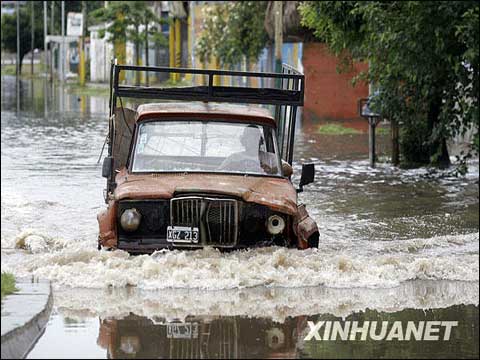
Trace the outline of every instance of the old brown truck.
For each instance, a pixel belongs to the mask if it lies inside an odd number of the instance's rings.
[[[228,71],[130,66],[113,63],[111,71],[111,89],[108,146],[109,152],[103,163],[102,175],[108,179],[105,197],[107,208],[98,215],[99,231],[98,248],[122,249],[131,253],[149,253],[162,249],[192,249],[210,246],[223,249],[236,249],[275,245],[301,248],[318,247],[319,233],[315,222],[308,214],[304,205],[298,204],[297,193],[314,178],[314,164],[303,164],[299,190],[291,182],[295,123],[298,106],[303,105],[304,77],[291,68],[285,67],[283,73],[253,73]],[[208,76],[208,85],[176,88],[130,86],[118,84],[120,71],[174,72]],[[277,81],[277,87],[217,86],[214,78],[223,76],[257,77],[262,81]],[[135,110],[123,106],[122,98],[155,99],[163,102],[141,104]],[[275,107],[270,109],[258,105]]]

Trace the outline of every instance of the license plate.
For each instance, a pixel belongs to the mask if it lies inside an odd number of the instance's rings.
[[[198,323],[171,323],[167,325],[167,338],[180,339],[189,339],[198,338]]]
[[[199,239],[199,229],[196,227],[191,227],[171,226],[167,226],[167,241],[170,242],[194,243],[198,243]]]

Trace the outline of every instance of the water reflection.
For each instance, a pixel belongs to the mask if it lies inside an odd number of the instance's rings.
[[[28,358],[72,358],[76,357],[127,358],[303,358],[432,357],[478,357],[478,284],[463,282],[425,281],[412,281],[390,289],[336,289],[323,287],[301,288],[270,288],[237,289],[217,291],[206,291],[187,289],[168,289],[160,291],[142,291],[134,287],[98,290],[77,289],[57,290],[54,294],[54,313],[44,334],[30,354]],[[346,322],[387,321],[400,321],[404,327],[408,321],[430,321],[459,321],[448,341],[348,341],[334,340],[324,341],[304,341],[309,331],[308,321],[339,321],[343,327]]]
[[[306,329],[306,317],[298,317],[289,319],[281,324],[266,318],[225,317],[188,317],[185,321],[169,322],[162,318],[150,319],[132,314],[120,320],[114,319],[100,320],[100,330],[97,343],[107,350],[107,358],[200,358],[204,359],[213,358],[225,359],[232,358],[290,358],[299,356],[299,335]]]
[[[221,291],[198,291],[186,289],[171,289],[150,292],[132,288],[96,290],[76,289],[55,291],[54,312],[44,334],[27,357],[32,358],[73,358],[77,357],[118,358],[374,358],[450,357],[473,358],[479,355],[478,284],[457,282],[415,281],[390,289],[336,289],[321,287],[297,289],[275,289],[261,288]],[[391,325],[398,320],[405,329],[408,322],[433,321],[458,321],[458,325],[453,328],[449,340],[443,341],[412,340],[406,341],[373,340],[369,337],[363,342],[358,334],[355,340],[304,340],[310,329],[308,321],[316,322],[321,321],[339,322],[343,328],[346,323],[387,322]]]
[[[78,95],[74,93],[72,85],[64,85],[50,82],[46,79],[17,79],[13,76],[2,76],[1,87],[1,99],[2,111],[11,111],[16,112],[17,116],[30,115],[34,114],[46,118],[51,114],[68,112],[72,112],[78,115],[107,114],[108,110],[108,97],[104,96],[96,96]]]
[[[301,316],[289,318],[284,323],[277,323],[268,318],[228,317],[189,317],[182,322],[169,322],[162,318],[151,319],[131,314],[122,319],[101,319],[97,344],[107,350],[107,358],[197,358],[201,359],[214,358],[387,358],[422,358],[426,357],[465,358],[478,356],[479,348],[478,339],[479,333],[478,308],[473,306],[457,305],[449,308],[425,311],[411,309],[387,314],[372,310],[354,314],[344,319],[327,314],[319,314],[311,317]],[[356,321],[361,324],[374,321],[392,323],[399,320],[404,328],[409,320],[417,324],[421,321],[446,321],[446,319],[462,319],[453,330],[450,339],[445,341],[412,340],[406,341],[367,340],[361,341],[358,335],[354,341],[336,340],[317,340],[303,341],[309,330],[306,321],[338,321],[343,328],[345,323]]]

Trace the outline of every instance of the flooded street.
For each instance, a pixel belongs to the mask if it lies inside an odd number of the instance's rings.
[[[117,358],[132,357],[145,358],[212,357],[216,358],[301,357],[479,357],[479,313],[479,160],[472,161],[466,176],[456,177],[446,171],[396,169],[383,162],[375,169],[368,168],[367,135],[319,135],[312,124],[301,124],[296,145],[294,182],[298,183],[302,162],[315,162],[317,179],[299,195],[320,228],[320,249],[298,250],[275,247],[226,253],[210,249],[199,251],[161,251],[151,255],[131,256],[121,251],[97,251],[97,213],[105,207],[103,196],[106,181],[101,176],[101,163],[97,164],[107,130],[107,98],[70,94],[39,80],[22,82],[17,95],[14,77],[4,76],[1,87],[1,268],[20,277],[37,277],[51,280],[54,291],[54,310],[44,334],[29,354],[28,358]],[[308,322],[321,320],[360,321],[459,321],[450,341],[303,341],[309,330]],[[388,155],[388,138],[379,135],[378,152]]]

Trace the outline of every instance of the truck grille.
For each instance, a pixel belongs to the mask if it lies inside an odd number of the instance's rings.
[[[227,247],[231,247],[237,245],[238,227],[238,201],[231,199],[208,198],[200,197],[182,197],[171,199],[171,226],[177,226],[198,227],[200,230],[200,243],[203,245],[209,245]]]
[[[173,226],[185,226],[198,227],[200,226],[200,222],[202,210],[202,198],[183,198],[179,199],[171,199],[171,222]]]

